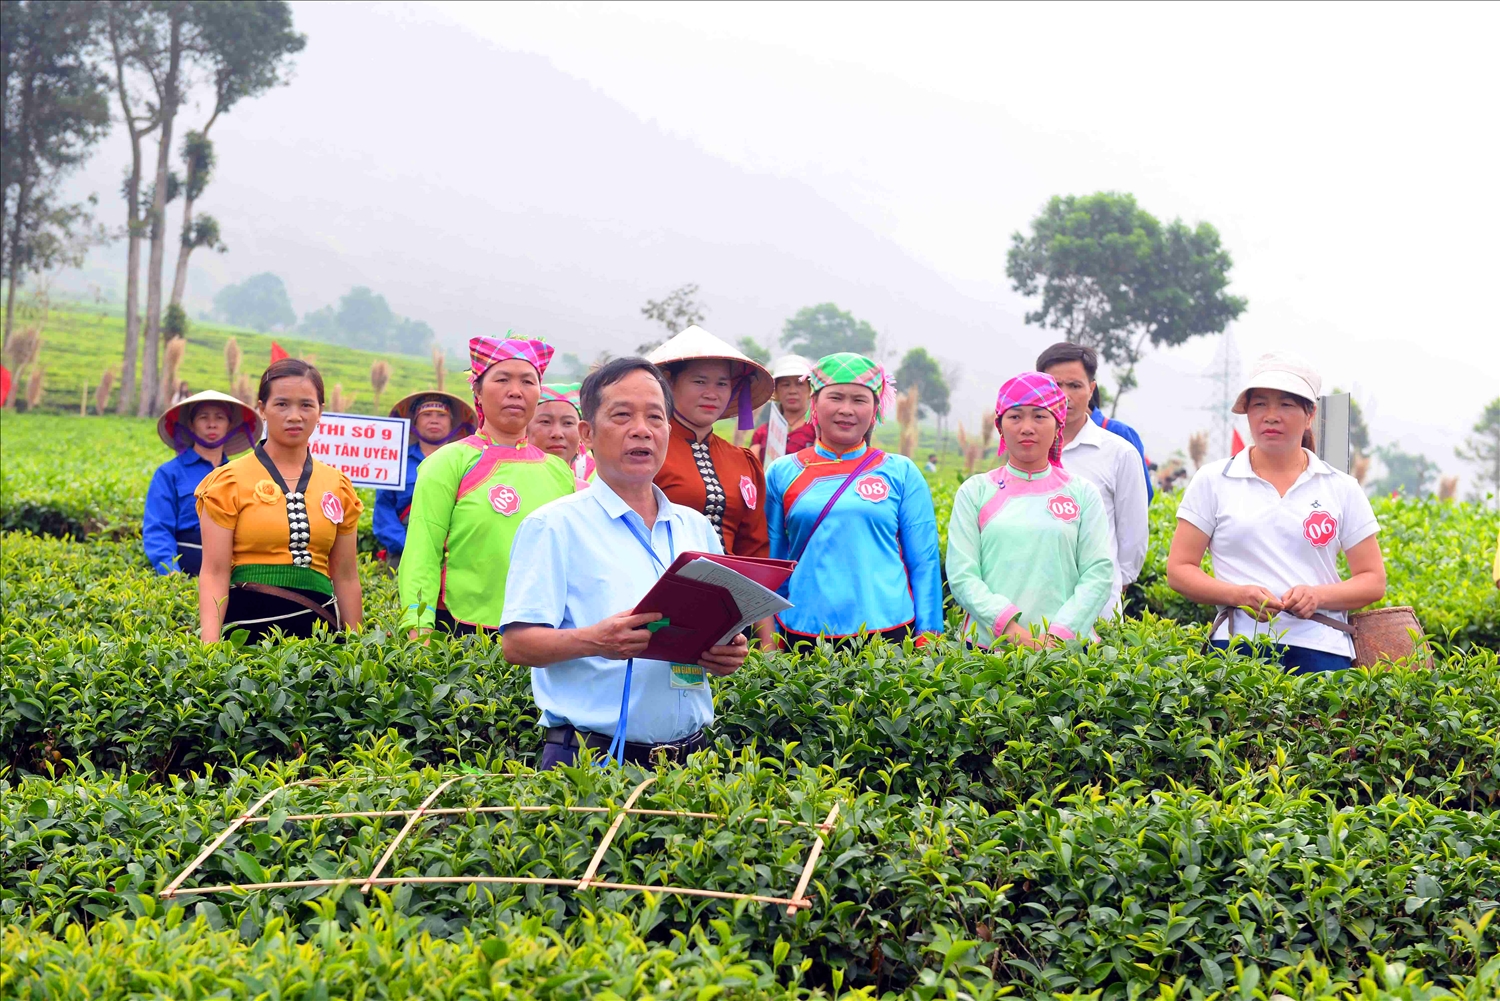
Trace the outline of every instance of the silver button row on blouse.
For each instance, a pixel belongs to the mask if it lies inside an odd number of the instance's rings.
[[[289,544],[293,565],[301,567],[311,566],[312,558],[308,548],[310,539],[310,527],[307,514],[305,493],[295,491],[286,493],[287,511],[289,526]]]
[[[695,463],[705,486],[705,514],[715,529],[721,528],[726,506],[726,495],[712,462],[710,449],[706,443],[691,442],[691,448]]]

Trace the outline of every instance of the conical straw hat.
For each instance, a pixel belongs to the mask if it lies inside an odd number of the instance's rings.
[[[179,453],[194,446],[190,435],[191,413],[196,404],[213,402],[225,405],[231,416],[231,430],[222,443],[226,454],[236,454],[252,448],[260,435],[260,422],[256,411],[235,397],[212,390],[207,390],[198,393],[167,409],[158,421],[158,434],[162,441]]]
[[[748,377],[750,410],[757,409],[770,400],[774,389],[774,381],[766,368],[737,349],[695,323],[674,336],[647,355],[647,360],[660,367],[682,362],[705,359],[731,361],[732,375],[737,379]],[[726,417],[736,405],[737,399],[732,399],[725,412]]]

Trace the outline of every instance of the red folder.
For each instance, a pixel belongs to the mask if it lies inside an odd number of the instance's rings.
[[[708,559],[733,570],[774,591],[789,577],[795,564],[789,561],[727,556],[698,552],[687,552],[678,557],[668,570],[634,608],[635,613],[657,612],[668,624],[657,626],[647,647],[639,656],[643,659],[665,660],[675,663],[694,664],[742,619],[740,609],[727,588],[682,576],[677,572],[694,559]]]
[[[694,559],[703,558],[730,568],[771,590],[777,590],[792,573],[796,565],[795,561],[766,558],[746,557],[695,552],[687,552],[680,555],[668,569],[668,573],[675,573]]]

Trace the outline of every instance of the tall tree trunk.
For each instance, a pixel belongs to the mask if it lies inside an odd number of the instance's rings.
[[[190,159],[185,185],[181,238],[176,266],[172,291],[169,303],[180,307],[185,291],[189,258],[194,249],[192,227],[197,175],[196,160]],[[209,131],[219,115],[219,108],[216,103],[215,110],[200,132],[206,141]]]
[[[111,10],[108,23],[111,49],[115,63],[118,95],[131,143],[132,165],[126,184],[127,218],[127,262],[125,342],[116,412],[124,416],[131,412],[136,385],[136,362],[139,345],[139,285],[141,229],[140,206],[140,188],[142,172],[141,140],[151,127],[139,128],[132,111],[124,74],[125,57],[121,50],[115,15]]]
[[[144,341],[142,383],[138,417],[153,416],[159,373],[159,340],[162,303],[162,285],[166,232],[165,217],[173,124],[179,101],[179,74],[182,51],[182,14],[174,12],[171,31],[168,67],[159,94],[160,135],[152,206],[149,215],[151,239],[147,272],[146,327]]]
[[[8,344],[12,334],[16,294],[19,283],[18,275],[19,269],[15,256],[17,249],[21,244],[21,237],[26,203],[29,199],[29,186],[23,182],[18,187],[11,227],[11,236],[9,250],[12,256],[7,262],[8,272],[8,285],[4,324],[4,342]]]

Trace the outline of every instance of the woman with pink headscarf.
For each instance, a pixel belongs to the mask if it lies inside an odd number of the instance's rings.
[[[403,610],[402,625],[414,639],[436,628],[460,635],[498,629],[513,538],[522,519],[541,506],[575,491],[575,479],[567,463],[528,441],[528,429],[542,393],[542,377],[554,349],[540,340],[509,337],[472,337],[470,377],[479,432],[441,447],[423,461],[411,504],[405,547],[399,569],[399,587]]]
[[[1058,641],[1093,636],[1093,625],[1110,598],[1114,572],[1109,531],[1102,499],[1093,484],[1064,470],[1061,461],[1067,398],[1051,376],[1033,372],[1014,377],[1001,387],[996,406],[996,424],[1001,436],[999,453],[1005,464],[994,470],[968,478],[955,495],[949,527],[946,567],[951,592],[966,614],[962,635],[987,648],[1002,638],[1029,647],[1054,645]]]

